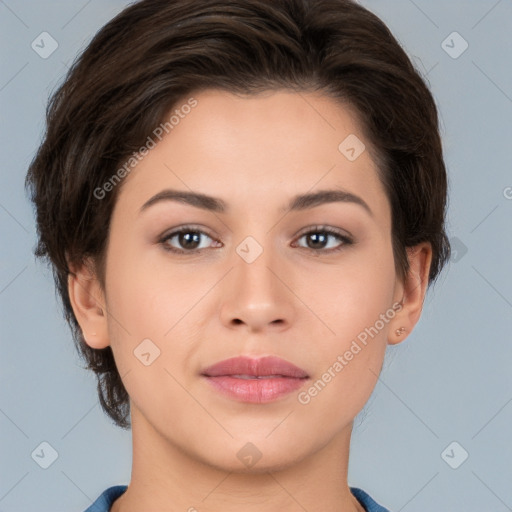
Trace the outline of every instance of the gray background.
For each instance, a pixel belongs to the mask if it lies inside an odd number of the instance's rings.
[[[511,267],[512,237],[512,1],[367,0],[360,2],[381,17],[397,37],[429,83],[439,107],[450,186],[448,229],[455,253],[435,287],[428,292],[422,318],[406,342],[389,348],[384,369],[371,399],[357,419],[352,444],[349,484],[361,487],[394,512],[458,511],[471,512],[512,510],[512,375],[512,276]],[[0,289],[1,354],[0,359],[0,512],[82,512],[107,486],[129,483],[131,462],[131,434],[113,426],[98,405],[94,377],[83,370],[57,302],[50,271],[32,257],[35,237],[34,215],[23,188],[24,175],[44,129],[44,110],[50,92],[59,84],[73,59],[100,27],[129,3],[121,0],[68,0],[40,2],[33,0],[0,0],[1,75],[0,79],[1,143],[0,225],[1,229]],[[30,46],[44,30],[59,43],[55,52],[44,60]],[[42,469],[31,455],[45,440],[59,455],[47,469]],[[447,36],[456,30],[470,46],[460,56],[463,40]],[[461,463],[464,449],[470,455],[456,470],[451,467]],[[454,441],[458,443],[453,450],[444,451]]]

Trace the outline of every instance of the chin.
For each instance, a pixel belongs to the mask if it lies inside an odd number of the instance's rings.
[[[298,452],[293,446],[288,447],[281,444],[277,447],[268,442],[262,443],[258,446],[258,442],[253,443],[249,441],[235,442],[230,447],[222,448],[219,453],[215,453],[215,450],[206,450],[208,454],[206,460],[203,453],[197,455],[208,465],[227,472],[242,474],[262,474],[285,470],[296,464],[302,459],[307,456],[307,453]]]

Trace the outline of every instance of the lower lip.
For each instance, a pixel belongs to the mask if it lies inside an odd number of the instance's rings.
[[[214,377],[204,376],[213,387],[225,395],[231,398],[242,402],[253,403],[266,403],[271,402],[285,396],[301,387],[307,379],[303,378],[282,377],[255,379],[244,379],[228,376],[220,376]]]

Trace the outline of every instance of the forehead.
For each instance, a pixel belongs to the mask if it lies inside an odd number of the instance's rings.
[[[118,202],[131,203],[132,208],[140,207],[150,196],[165,188],[187,190],[219,197],[242,208],[259,197],[259,207],[268,208],[273,203],[281,209],[285,198],[317,189],[340,188],[368,198],[378,213],[385,214],[388,206],[382,185],[378,177],[377,168],[368,151],[369,143],[365,139],[354,111],[325,96],[313,93],[281,91],[248,96],[242,96],[223,91],[209,90],[192,95],[195,106],[181,110],[179,106],[191,104],[189,96],[174,106],[168,117],[174,116],[172,127],[138,163],[125,179]]]

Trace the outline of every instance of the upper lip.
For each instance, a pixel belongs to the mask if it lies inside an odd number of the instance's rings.
[[[274,375],[279,376],[299,378],[307,378],[308,374],[300,368],[287,361],[275,356],[269,356],[258,358],[253,358],[245,356],[239,356],[224,360],[206,368],[202,371],[202,375],[211,377],[235,375],[264,376]]]

